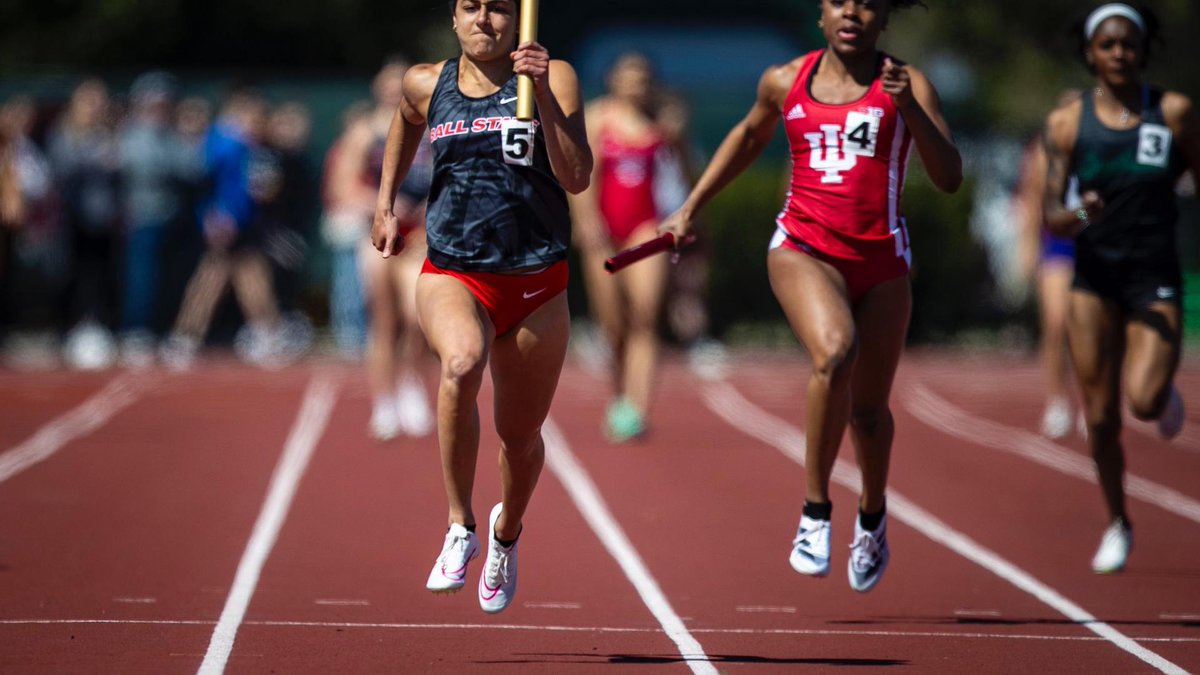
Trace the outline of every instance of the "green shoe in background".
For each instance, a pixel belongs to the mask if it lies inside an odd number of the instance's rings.
[[[616,443],[624,443],[632,440],[644,434],[646,429],[644,416],[624,397],[619,397],[608,406],[605,433],[609,441]]]

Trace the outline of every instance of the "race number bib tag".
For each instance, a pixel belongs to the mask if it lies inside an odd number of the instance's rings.
[[[532,166],[533,160],[535,135],[534,134],[534,121],[523,121],[513,118],[502,121],[501,130],[502,153],[504,160],[507,164],[519,166]]]
[[[880,123],[880,118],[873,115],[852,111],[847,114],[844,130],[843,144],[843,152],[848,155],[855,155],[867,157],[874,157],[876,152],[876,146]]]
[[[1172,137],[1170,129],[1163,125],[1148,123],[1142,123],[1139,128],[1139,139],[1137,157],[1137,162],[1143,165],[1159,167],[1167,167]]]

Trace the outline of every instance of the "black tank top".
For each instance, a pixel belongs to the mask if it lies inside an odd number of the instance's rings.
[[[540,125],[535,118],[532,135],[527,127],[502,129],[506,120],[514,120],[517,88],[515,75],[494,95],[474,99],[463,94],[458,87],[458,58],[446,61],[432,96],[427,116],[433,159],[433,173],[427,210],[428,257],[435,266],[450,270],[502,272],[552,264],[566,258],[570,237],[570,224],[566,193],[552,173]]]
[[[1079,129],[1071,161],[1071,173],[1078,177],[1080,194],[1094,190],[1103,198],[1105,205],[1102,215],[1077,236],[1078,254],[1082,264],[1125,265],[1159,264],[1178,259],[1175,251],[1177,208],[1174,187],[1185,167],[1182,156],[1164,120],[1161,108],[1162,92],[1143,86],[1142,122],[1136,127],[1124,130],[1114,130],[1104,126],[1097,117],[1092,93],[1083,97]]]

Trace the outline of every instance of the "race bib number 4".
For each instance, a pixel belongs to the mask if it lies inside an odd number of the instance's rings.
[[[847,113],[845,124],[845,136],[843,142],[844,153],[867,157],[875,157],[880,121],[879,117],[855,111]]]
[[[1142,123],[1139,128],[1139,138],[1137,160],[1139,164],[1158,167],[1167,167],[1172,137],[1170,129],[1163,125],[1148,123]]]
[[[535,135],[534,134],[534,121],[523,121],[512,118],[504,121],[501,126],[502,155],[507,164],[519,166],[532,166],[533,160]]]

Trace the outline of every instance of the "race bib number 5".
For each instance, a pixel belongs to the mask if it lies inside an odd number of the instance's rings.
[[[519,166],[532,166],[533,160],[535,135],[534,134],[534,121],[523,121],[512,118],[504,121],[501,126],[502,155],[507,164]]]

